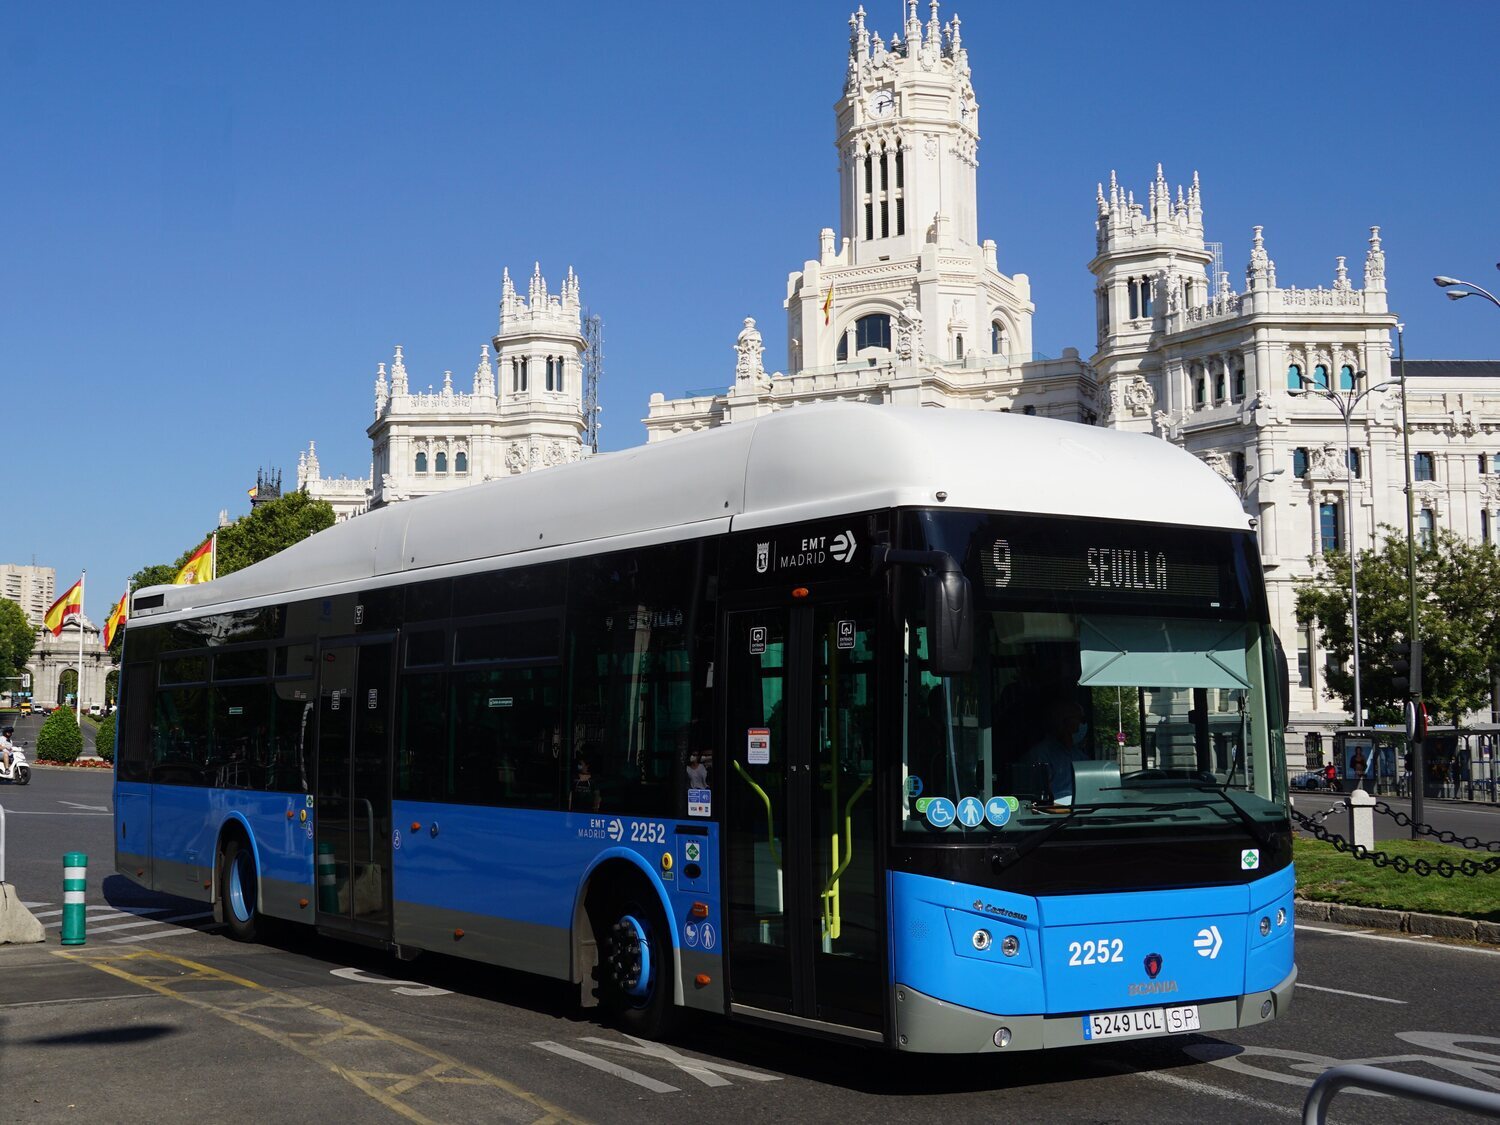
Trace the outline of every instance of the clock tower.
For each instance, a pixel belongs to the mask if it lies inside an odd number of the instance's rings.
[[[978,108],[957,14],[941,22],[938,0],[929,0],[925,24],[918,12],[918,0],[902,0],[903,25],[886,40],[868,24],[862,6],[849,19],[849,46],[841,95],[834,105],[839,163],[839,233],[828,227],[821,232],[819,257],[788,277],[788,374],[884,367],[909,380],[916,369],[933,364],[1017,368],[1031,359],[1031,304],[1028,277],[999,273],[996,243],[979,239],[976,204]]]
[[[919,253],[936,218],[946,226],[938,234],[958,247],[977,248],[976,187],[978,111],[957,15],[940,25],[937,0],[930,0],[930,17],[925,27],[918,16],[918,0],[905,0],[905,25],[888,43],[867,27],[863,7],[851,17],[850,53],[843,92],[836,106],[840,174],[841,233],[850,241],[852,265]]]

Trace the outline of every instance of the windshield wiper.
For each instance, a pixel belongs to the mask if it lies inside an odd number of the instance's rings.
[[[1007,852],[996,851],[992,857],[992,866],[997,873],[1012,865],[1070,825],[1081,814],[1091,813],[1099,809],[1139,808],[1135,802],[1109,802],[1082,806],[1076,805],[1061,819],[1043,828]],[[1033,803],[1033,811],[1037,811],[1037,804]]]
[[[1256,819],[1233,798],[1225,785],[1214,783],[1192,782],[1187,787],[1200,792],[1212,793],[1220,797],[1233,811],[1246,828],[1251,836],[1263,847],[1270,851],[1273,844],[1273,836],[1269,829]]]

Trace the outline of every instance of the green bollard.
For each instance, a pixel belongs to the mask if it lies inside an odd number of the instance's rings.
[[[323,842],[318,844],[317,857],[318,910],[324,913],[335,914],[339,913],[336,867],[333,843]]]
[[[64,858],[64,899],[61,944],[65,946],[84,945],[86,940],[86,913],[85,898],[88,857],[82,853],[67,853]]]

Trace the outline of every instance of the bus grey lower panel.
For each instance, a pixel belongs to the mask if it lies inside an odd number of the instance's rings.
[[[1077,1014],[1051,1016],[991,1014],[954,1005],[899,984],[894,988],[898,1044],[900,1050],[928,1053],[1002,1053],[993,1040],[1001,1026],[1010,1030],[1011,1038],[1003,1053],[1085,1044],[1082,1018]],[[1270,990],[1248,994],[1242,997],[1197,1003],[1201,1032],[1221,1031],[1262,1024],[1290,1010],[1297,973],[1295,967],[1289,977]],[[1262,1005],[1270,1001],[1269,1014],[1261,1016]],[[1119,1010],[1102,1004],[1099,1011]]]
[[[397,944],[421,948],[566,980],[569,976],[571,963],[571,938],[567,929],[399,901],[395,905],[394,939]]]
[[[680,951],[681,959],[683,1002],[686,1007],[722,1013],[726,1009],[722,977],[724,970],[724,960],[717,955],[683,947]],[[710,977],[708,985],[700,987],[695,983],[699,973]]]
[[[209,902],[213,896],[211,881],[213,877],[212,868],[197,864],[164,859],[157,857],[152,868],[153,880],[153,889],[191,900]]]
[[[310,903],[306,908],[302,904],[310,899],[309,891],[306,885],[283,880],[260,877],[259,884],[260,910],[269,917],[309,923],[314,922],[314,914]]]
[[[151,859],[145,856],[117,851],[115,855],[115,871],[132,882],[144,887],[150,888]]]

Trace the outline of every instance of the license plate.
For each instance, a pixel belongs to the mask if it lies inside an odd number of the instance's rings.
[[[1090,1014],[1082,1017],[1083,1037],[1087,1041],[1173,1034],[1198,1030],[1200,1025],[1197,1006],[1140,1009]]]

